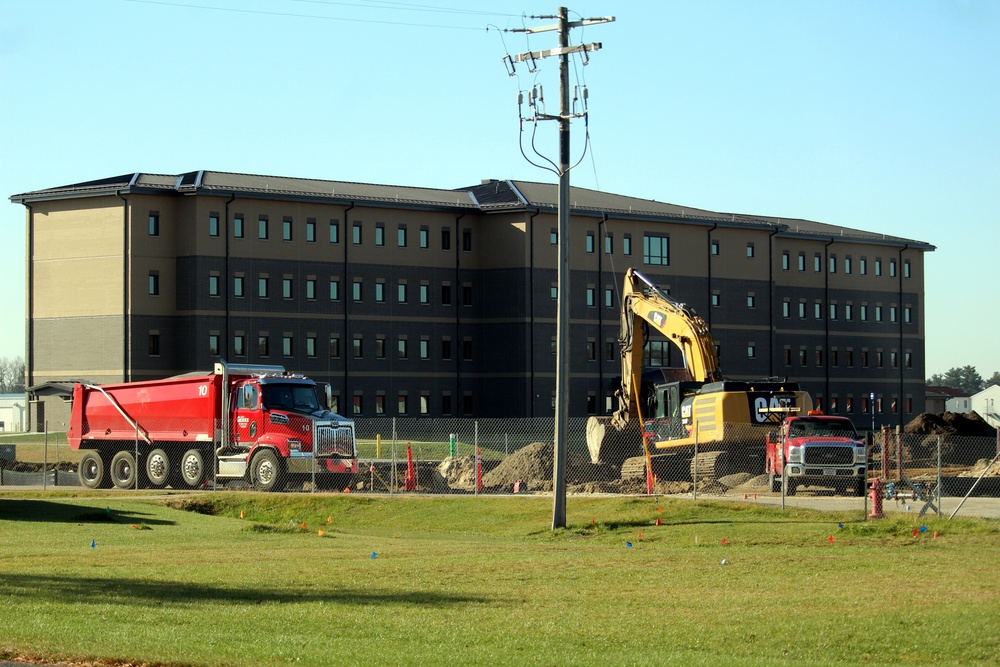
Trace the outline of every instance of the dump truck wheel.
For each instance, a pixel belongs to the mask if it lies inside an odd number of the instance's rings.
[[[81,484],[86,487],[92,489],[106,488],[111,485],[106,476],[105,464],[100,453],[96,451],[91,450],[84,453],[79,464],[78,470],[78,474]]]
[[[205,470],[204,459],[201,451],[197,449],[189,449],[183,456],[180,463],[180,472],[183,482],[190,487],[199,487],[203,483],[205,475]]]
[[[146,458],[145,471],[151,486],[159,488],[167,484],[170,477],[170,460],[168,454],[162,449],[158,448],[151,451]]]
[[[128,451],[119,451],[113,457],[110,464],[109,469],[111,480],[116,488],[127,489],[135,488],[137,471],[135,458],[132,452]]]
[[[255,454],[251,462],[250,470],[252,487],[257,490],[267,492],[277,490],[284,479],[284,471],[280,460],[273,450],[263,449]]]

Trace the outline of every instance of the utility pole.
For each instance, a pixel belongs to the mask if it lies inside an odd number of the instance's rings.
[[[602,17],[569,22],[567,7],[560,7],[557,16],[531,16],[532,19],[558,19],[558,24],[533,28],[514,29],[510,32],[534,33],[559,30],[559,46],[555,49],[519,54],[512,59],[508,56],[505,60],[510,74],[514,75],[514,62],[530,62],[529,70],[534,71],[533,64],[540,59],[553,56],[559,57],[560,96],[560,110],[557,116],[547,116],[539,106],[544,104],[540,86],[532,90],[528,101],[534,112],[530,120],[557,120],[559,124],[558,193],[558,262],[555,411],[553,478],[553,530],[566,527],[566,484],[565,475],[568,426],[570,366],[569,359],[570,289],[569,241],[570,141],[570,120],[585,115],[586,90],[583,96],[585,110],[581,113],[571,113],[569,91],[569,54],[581,52],[586,60],[587,51],[595,51],[601,48],[600,42],[569,47],[569,31],[573,28],[614,21],[614,17]],[[519,93],[519,106],[522,97]]]

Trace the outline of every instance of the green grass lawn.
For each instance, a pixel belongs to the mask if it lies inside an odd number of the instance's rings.
[[[531,497],[370,497],[226,493],[168,497],[21,494],[0,496],[0,655],[185,665],[392,665],[465,664],[656,665],[996,664],[1000,650],[996,555],[1000,542],[1000,521],[902,518],[866,523],[858,515],[770,509],[752,505],[626,498],[568,498],[568,529],[551,531],[551,499]]]

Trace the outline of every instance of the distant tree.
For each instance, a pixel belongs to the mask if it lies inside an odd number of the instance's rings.
[[[992,376],[988,379],[984,381],[983,387],[984,389],[994,385],[1000,385],[1000,371],[995,371]]]
[[[25,366],[23,358],[19,356],[12,359],[5,357],[0,358],[0,393],[23,393],[24,389],[24,378]]]
[[[970,365],[962,367],[953,367],[943,374],[934,374],[927,380],[927,384],[935,386],[944,386],[959,389],[970,395],[977,393],[985,386],[982,378],[976,369]]]

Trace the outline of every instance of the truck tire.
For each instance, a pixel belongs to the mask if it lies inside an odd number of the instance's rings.
[[[770,473],[769,477],[769,481],[771,492],[776,493],[780,492],[782,483],[781,476]]]
[[[284,470],[281,460],[272,449],[262,449],[254,455],[250,465],[251,485],[255,490],[266,492],[277,491],[284,482]]]
[[[168,484],[171,472],[169,455],[162,449],[158,448],[151,451],[146,458],[145,467],[146,476],[151,486],[155,488],[161,488]]]
[[[88,450],[83,455],[79,464],[78,471],[79,480],[83,486],[92,489],[108,488],[111,481],[107,478],[104,461],[100,453],[94,450]]]
[[[855,496],[860,497],[864,497],[867,493],[867,488],[866,481],[864,476],[857,481],[855,486],[854,491]]]
[[[196,488],[201,486],[205,478],[206,473],[203,454],[199,449],[189,449],[183,455],[180,462],[180,475],[183,482],[189,487]]]
[[[798,485],[798,480],[792,479],[788,479],[787,484],[786,495],[791,496],[795,495],[797,491]]]
[[[111,480],[115,487],[122,489],[134,489],[136,486],[136,481],[137,469],[134,454],[126,450],[118,452],[113,456],[109,466],[109,472]]]

